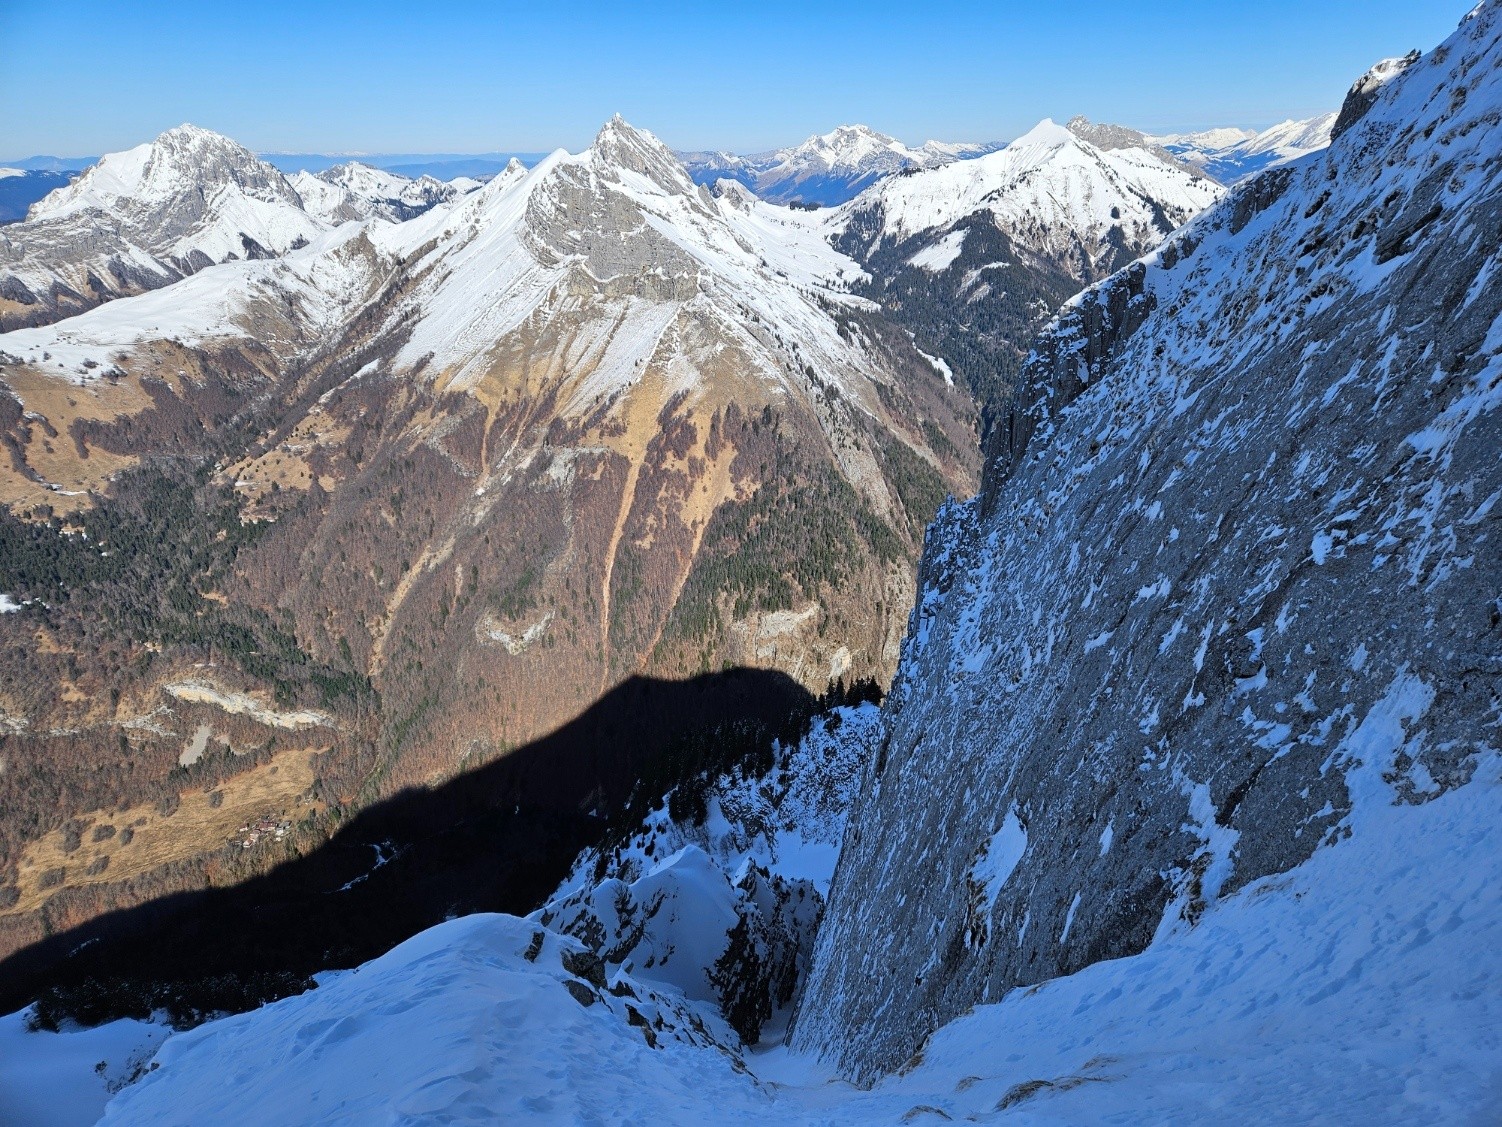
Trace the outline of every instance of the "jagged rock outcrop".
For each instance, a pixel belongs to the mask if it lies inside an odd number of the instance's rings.
[[[817,718],[800,740],[777,748],[761,772],[745,762],[729,773],[693,779],[676,789],[625,839],[583,852],[563,886],[532,918],[585,943],[609,968],[680,990],[688,999],[710,1003],[745,1043],[781,1037],[794,999],[807,973],[838,846],[860,772],[871,756],[880,716],[875,704],[836,708]]]
[[[1115,150],[1140,149],[1151,153],[1166,163],[1198,177],[1205,175],[1203,170],[1180,160],[1174,152],[1138,130],[1112,123],[1092,122],[1083,115],[1075,115],[1065,125],[1066,129],[1100,149],[1108,151]]]
[[[1414,50],[1403,56],[1382,60],[1367,71],[1349,90],[1330,130],[1331,139],[1341,135],[1362,118],[1375,102],[1383,86],[1404,71],[1421,57],[1421,52]]]
[[[980,500],[948,508],[928,533],[918,605],[885,715],[888,729],[851,821],[793,1041],[863,1079],[903,1064],[935,1027],[983,1000],[1145,948],[1162,928],[1190,926],[1215,898],[1297,865],[1350,832],[1353,768],[1381,776],[1398,802],[1423,803],[1470,780],[1478,756],[1496,751],[1502,688],[1502,559],[1494,546],[1502,487],[1502,288],[1494,283],[1502,240],[1502,156],[1494,137],[1502,102],[1502,5],[1483,3],[1446,43],[1392,78],[1328,150],[1246,184],[1151,256],[1074,301],[1048,329],[1024,372],[1021,416],[991,450]]]

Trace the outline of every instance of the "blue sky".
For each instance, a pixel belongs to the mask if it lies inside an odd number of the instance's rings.
[[[1253,5],[1204,0],[961,3],[702,0],[698,3],[564,3],[284,2],[0,0],[0,157],[91,154],[128,147],[184,120],[218,130],[258,150],[322,152],[480,152],[581,148],[614,111],[681,148],[765,149],[857,120],[910,141],[1010,139],[1046,115],[1062,120],[1076,113],[1150,129],[1262,124],[1336,107],[1349,83],[1377,58],[1439,43],[1474,0],[1268,0]]]

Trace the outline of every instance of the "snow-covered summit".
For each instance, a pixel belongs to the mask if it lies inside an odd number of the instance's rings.
[[[1084,287],[1155,247],[1174,229],[1223,194],[1221,186],[1184,166],[1132,130],[1075,119],[1066,126],[1047,118],[998,152],[886,178],[843,207],[824,213],[821,219],[839,248],[859,260],[875,281],[860,288],[921,341],[921,347],[972,390],[987,416],[996,402],[1008,398],[1013,378],[1033,336],[1057,306]]]
[[[43,323],[121,295],[159,287],[205,267],[228,260],[279,256],[318,237],[328,226],[305,211],[300,196],[281,173],[235,141],[187,123],[164,132],[152,142],[106,156],[70,184],[57,189],[33,205],[26,220],[0,232],[0,326]]]
[[[851,302],[840,290],[839,276],[859,274],[858,266],[829,247],[818,231],[761,202],[717,199],[696,183],[660,139],[617,116],[603,125],[590,148],[579,154],[553,153],[529,171],[517,166],[441,213],[437,212],[375,236],[394,253],[413,256],[413,268],[442,265],[423,278],[415,297],[425,311],[402,356],[432,355],[434,365],[476,374],[499,342],[541,308],[580,317],[581,286],[597,292],[588,300],[609,323],[623,315],[640,330],[613,333],[613,344],[569,398],[590,400],[634,379],[679,311],[715,322],[712,338],[729,337],[752,358],[749,369],[780,383],[787,378],[786,363],[767,354],[767,342],[744,328],[746,309],[783,328],[833,380],[864,384],[856,349],[840,337],[820,301]],[[566,306],[549,305],[547,295],[561,287],[575,292]]]
[[[209,195],[231,188],[252,201],[298,207],[298,196],[279,172],[232,139],[187,123],[165,131],[154,140],[125,151],[104,156],[73,183],[50,194],[31,208],[30,221],[56,220],[83,210],[170,208],[180,197],[197,190]]]
[[[928,163],[929,154],[910,148],[894,138],[860,124],[840,126],[826,134],[812,136],[797,146],[780,152],[780,165],[813,168],[823,172],[868,172],[879,168]]]
[[[694,185],[686,170],[664,143],[647,130],[633,127],[619,114],[615,114],[601,127],[585,155],[596,168],[604,171],[614,167],[645,177],[664,192],[694,194]]]
[[[872,250],[887,242],[899,243],[922,233],[940,233],[960,219],[984,212],[1017,241],[1061,260],[1072,253],[1082,257],[1080,275],[1089,278],[1094,260],[1112,245],[1111,231],[1119,229],[1127,242],[1145,248],[1218,198],[1222,190],[1211,181],[1165,162],[1146,148],[1103,149],[1047,117],[998,152],[883,181],[846,206],[835,223],[848,227],[854,223],[869,233]]]

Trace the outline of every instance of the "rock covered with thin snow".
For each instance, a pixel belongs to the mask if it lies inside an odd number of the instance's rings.
[[[607,848],[586,850],[557,894],[532,917],[550,928],[580,938],[610,966],[641,980],[666,984],[693,1000],[711,1003],[748,1044],[781,1036],[792,1004],[806,974],[853,793],[861,771],[876,749],[881,713],[874,704],[838,708],[815,719],[808,733],[793,747],[777,747],[771,768],[762,776],[733,773],[704,781],[699,817],[686,795],[671,795],[633,835]]]
[[[994,429],[980,498],[946,510],[931,529],[904,657],[885,712],[890,726],[852,816],[808,988],[794,1028],[795,1044],[864,1077],[901,1065],[933,1029],[976,1003],[1145,948],[1163,928],[1194,922],[1221,896],[1293,867],[1352,832],[1352,770],[1379,762],[1393,802],[1422,803],[1470,781],[1479,756],[1496,747],[1502,684],[1502,561],[1494,546],[1502,485],[1497,408],[1502,407],[1502,287],[1493,283],[1502,244],[1502,156],[1494,137],[1502,102],[1502,6],[1482,4],[1449,41],[1384,84],[1366,113],[1323,152],[1250,180],[1148,257],[1074,300],[1038,342],[1009,415]]]
[[[1076,115],[1067,122],[1065,127],[1077,136],[1104,150],[1142,149],[1151,152],[1169,165],[1177,167],[1196,175],[1202,175],[1201,171],[1190,164],[1180,161],[1176,154],[1140,131],[1116,124],[1091,121],[1083,115]]]
[[[1382,88],[1403,72],[1421,57],[1421,52],[1414,50],[1403,56],[1380,60],[1355,82],[1349,91],[1339,113],[1330,128],[1331,138],[1338,136],[1354,125],[1371,108]]]

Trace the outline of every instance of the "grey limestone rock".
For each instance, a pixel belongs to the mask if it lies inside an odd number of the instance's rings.
[[[1469,780],[1478,755],[1502,746],[1502,528],[1502,287],[1494,279],[1502,237],[1502,160],[1494,125],[1502,106],[1502,19],[1497,4],[1482,5],[1449,42],[1383,85],[1364,115],[1325,151],[1243,186],[1149,257],[1072,302],[1047,330],[1024,370],[1013,419],[991,446],[980,499],[944,510],[927,539],[918,602],[884,717],[887,731],[850,823],[792,1039],[864,1080],[903,1064],[936,1026],[1007,991],[1143,949],[1163,927],[1191,927],[1206,905],[1260,877],[1286,871],[1349,832],[1352,767],[1377,768],[1393,802],[1423,802]]]

